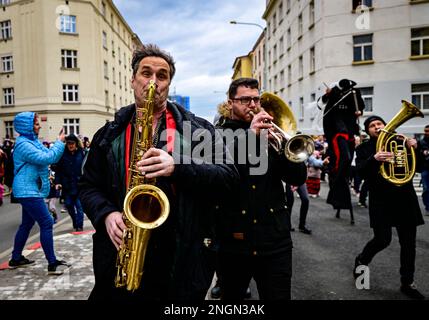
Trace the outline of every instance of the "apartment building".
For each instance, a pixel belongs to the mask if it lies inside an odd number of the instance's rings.
[[[51,141],[55,139],[60,130],[63,126],[67,134],[73,133],[91,138],[98,128],[111,119],[118,108],[133,102],[133,94],[130,84],[132,51],[142,43],[129,26],[111,0],[70,0],[66,1],[52,0],[2,0],[0,4],[0,93],[1,97],[0,112],[0,138],[13,135],[13,119],[16,114],[23,111],[35,111],[40,115],[42,129],[38,138]]]
[[[424,125],[429,124],[429,51],[429,0],[362,0],[267,0],[263,17],[267,22],[266,42],[268,54],[268,90],[280,95],[291,106],[298,121],[298,127],[302,132],[315,133],[315,112],[311,109],[317,97],[324,93],[325,86],[344,78],[352,79],[357,82],[366,103],[365,113],[360,121],[361,125],[366,117],[372,114],[381,115],[387,122],[400,110],[402,98],[417,105],[427,117],[423,119],[412,119],[401,126],[398,131],[409,134],[422,133]]]

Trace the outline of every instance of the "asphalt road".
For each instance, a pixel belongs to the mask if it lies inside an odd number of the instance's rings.
[[[15,234],[21,222],[21,218],[22,212],[20,204],[14,204],[10,203],[10,197],[8,196],[3,199],[4,201],[2,206],[0,206],[0,258],[8,252],[13,246]],[[39,241],[39,227],[37,223],[36,223],[31,232],[27,244]],[[57,213],[59,214],[59,218],[57,224],[61,224],[67,221],[62,221],[69,217],[68,213],[60,213],[61,206],[57,200]],[[70,228],[73,229],[70,221]]]
[[[336,219],[334,210],[326,203],[327,185],[322,183],[321,197],[315,199],[311,198],[307,224],[313,231],[313,235],[307,235],[297,231],[292,233],[294,245],[293,260],[292,298],[296,300],[355,300],[408,299],[399,292],[400,281],[399,272],[399,258],[400,250],[396,232],[394,232],[391,245],[376,256],[370,265],[370,290],[357,290],[352,273],[355,257],[372,237],[372,231],[369,227],[369,222],[367,209],[357,207],[357,198],[353,197],[352,201],[355,205],[354,209],[356,225],[351,226],[348,212],[342,211],[341,219]],[[416,281],[418,288],[429,298],[429,216],[424,216],[426,224],[418,227],[415,282]],[[8,251],[13,245],[13,238],[21,219],[20,206],[15,204],[10,204],[7,197],[5,203],[0,209],[0,257],[6,257]],[[67,213],[61,213],[60,220],[53,230],[66,229],[72,231],[71,223]],[[300,199],[295,199],[292,218],[292,223],[297,229],[299,216]],[[28,243],[38,242],[38,225],[33,228],[33,242],[30,238]],[[253,280],[251,284],[252,294],[252,299],[258,299],[256,286]]]

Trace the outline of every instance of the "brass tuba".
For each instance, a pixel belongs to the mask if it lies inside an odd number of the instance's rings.
[[[128,180],[127,193],[124,202],[124,214],[123,219],[127,227],[123,233],[123,242],[118,253],[116,266],[117,272],[115,283],[116,287],[126,287],[127,290],[133,291],[139,288],[142,277],[147,246],[149,241],[152,229],[160,226],[167,218],[169,214],[170,206],[168,198],[162,190],[155,186],[156,179],[148,179],[137,170],[137,163],[148,149],[152,147],[152,130],[154,98],[156,86],[153,80],[150,80],[147,97],[142,107],[136,105],[136,122],[128,175]]]
[[[390,162],[383,162],[380,168],[380,172],[383,178],[395,185],[400,186],[410,181],[413,177],[415,173],[416,161],[415,152],[413,148],[408,149],[406,146],[406,137],[400,134],[395,133],[395,129],[413,117],[424,117],[423,113],[414,105],[408,101],[402,100],[402,106],[400,110],[381,131],[378,137],[376,147],[376,152],[382,151],[391,152],[394,154],[393,160]],[[402,137],[403,142],[398,144],[397,136]]]
[[[293,162],[298,163],[305,161],[311,156],[314,151],[314,141],[310,136],[302,134],[296,134],[297,124],[294,116],[290,108],[281,98],[274,94],[265,91],[261,96],[261,107],[275,119],[271,123],[274,128],[270,130],[270,134],[274,137],[275,141],[270,141],[270,145],[280,154],[283,151],[287,159]]]

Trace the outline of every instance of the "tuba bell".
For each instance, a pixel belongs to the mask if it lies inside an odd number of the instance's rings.
[[[283,152],[288,160],[297,163],[303,162],[309,158],[314,151],[314,141],[309,135],[301,134],[296,134],[297,124],[294,116],[289,106],[278,96],[272,93],[264,92],[261,96],[261,107],[275,119],[271,123],[274,128],[269,130],[270,134],[274,137],[274,141],[269,142],[272,148],[280,154]]]
[[[396,128],[410,119],[416,117],[425,117],[418,107],[408,101],[402,100],[402,106],[400,110],[386,125],[381,131],[378,137],[376,147],[376,152],[383,151],[392,152],[394,156],[391,162],[384,162],[381,164],[380,171],[382,177],[394,185],[399,186],[405,184],[411,180],[415,174],[416,162],[415,152],[413,148],[408,149],[406,146],[406,137],[400,134],[395,133]],[[398,142],[397,136],[402,138],[402,143]]]
[[[137,170],[137,163],[143,155],[152,145],[152,128],[154,96],[156,87],[155,83],[151,79],[149,86],[147,97],[143,106],[136,106],[136,123],[128,173],[128,180],[127,193],[124,202],[124,213],[123,218],[126,228],[123,233],[123,242],[118,253],[116,266],[117,270],[117,274],[115,280],[115,287],[126,287],[127,290],[133,291],[139,288],[144,269],[145,256],[152,229],[159,227],[168,218],[170,207],[169,200],[163,191],[155,186],[156,179],[148,179]]]

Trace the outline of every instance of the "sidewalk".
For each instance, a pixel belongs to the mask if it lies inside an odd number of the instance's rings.
[[[58,259],[66,260],[71,266],[63,275],[57,276],[47,276],[47,263],[42,249],[39,243],[31,244],[23,254],[36,263],[26,268],[8,269],[8,260],[0,260],[0,300],[86,300],[93,288],[94,282],[92,263],[92,239],[93,229],[81,232],[66,233],[54,236],[55,251]]]

